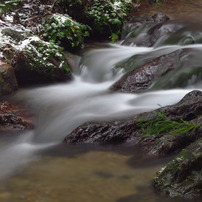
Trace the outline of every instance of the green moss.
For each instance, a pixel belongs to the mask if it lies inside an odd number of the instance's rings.
[[[6,0],[8,1],[1,2],[0,5],[0,15],[1,15],[6,12],[11,10],[21,2],[23,0]]]

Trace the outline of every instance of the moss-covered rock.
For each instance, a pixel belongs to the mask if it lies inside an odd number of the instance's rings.
[[[154,179],[153,184],[156,189],[172,197],[180,197],[188,199],[192,199],[201,196],[202,192],[202,137],[185,149],[172,161],[164,168],[158,173],[156,178]]]
[[[13,65],[15,69],[17,79],[20,84],[29,84],[42,83],[58,81],[65,81],[71,77],[70,71],[71,71],[70,67],[60,47],[51,43],[41,40],[37,37],[30,37],[22,43],[22,47],[20,51],[17,51],[15,57],[13,61]]]

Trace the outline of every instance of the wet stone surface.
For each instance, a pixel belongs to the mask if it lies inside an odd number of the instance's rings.
[[[178,152],[182,149],[187,146],[192,142],[199,138],[201,134],[200,132],[200,128],[197,130],[189,133],[183,134],[165,135],[161,137],[156,136],[154,134],[146,138],[142,138],[142,133],[139,126],[137,124],[138,120],[141,120],[149,118],[154,120],[157,116],[156,112],[162,111],[170,120],[182,120],[190,121],[192,120],[201,125],[200,118],[198,118],[202,116],[202,91],[192,91],[185,96],[181,101],[174,105],[163,107],[157,110],[150,112],[146,112],[142,114],[136,116],[126,121],[118,121],[106,123],[93,123],[85,124],[77,128],[64,139],[64,142],[69,143],[104,143],[111,144],[129,143],[141,146],[148,156],[164,156],[173,153]]]
[[[0,101],[0,131],[12,131],[19,130],[32,129],[34,126],[34,121],[33,117],[29,114],[25,110],[18,106],[13,105],[6,101]]]

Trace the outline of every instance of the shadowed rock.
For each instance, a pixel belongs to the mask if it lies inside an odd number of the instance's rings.
[[[18,89],[18,86],[14,71],[13,67],[9,64],[7,64],[4,60],[0,60],[0,95],[4,95],[9,94],[13,92]]]
[[[202,137],[185,149],[172,161],[158,173],[156,178],[154,179],[153,184],[156,189],[172,197],[180,197],[188,199],[193,199],[198,197],[201,196],[202,192]]]

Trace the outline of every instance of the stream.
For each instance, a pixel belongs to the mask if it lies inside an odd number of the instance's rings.
[[[165,46],[157,48],[135,47],[129,47],[107,44],[108,48],[101,48],[86,50],[81,57],[75,56],[73,61],[74,67],[74,78],[72,82],[54,85],[23,89],[19,90],[11,99],[18,103],[22,103],[34,112],[37,118],[37,125],[35,130],[21,133],[18,137],[10,135],[1,137],[0,166],[0,177],[1,181],[0,190],[0,201],[41,201],[45,202],[62,201],[69,201],[73,202],[86,201],[135,201],[170,201],[173,199],[164,198],[155,193],[151,187],[151,181],[157,171],[172,158],[148,160],[144,156],[139,150],[131,145],[121,145],[115,146],[111,145],[71,145],[61,144],[64,138],[73,130],[81,124],[92,121],[107,121],[123,119],[127,118],[139,113],[159,108],[159,106],[164,106],[176,103],[186,94],[193,89],[201,89],[202,85],[198,82],[194,87],[193,82],[184,89],[176,89],[153,91],[137,94],[115,93],[110,93],[109,88],[124,72],[120,70],[115,70],[115,65],[121,61],[137,54],[145,55],[145,59],[149,56],[167,53],[182,48],[189,48],[202,49],[202,45],[174,46]]]
[[[141,62],[178,50],[185,49],[196,51],[198,55],[184,56],[182,60],[182,66],[189,66],[191,60],[198,66],[202,65],[201,58],[198,53],[202,53],[202,44],[180,45],[165,45],[150,47],[135,47],[107,44],[90,45],[80,56],[72,56],[73,74],[73,82],[21,89],[9,99],[14,103],[20,104],[32,111],[37,118],[36,129],[16,134],[1,134],[0,139],[0,202],[60,202],[64,201],[73,202],[141,202],[145,201],[152,202],[182,202],[182,199],[170,199],[155,192],[151,186],[151,182],[157,172],[171,160],[173,156],[157,159],[147,159],[139,149],[129,144],[117,145],[82,144],[71,145],[62,143],[63,139],[73,130],[84,123],[120,120],[126,119],[140,113],[153,110],[163,106],[175,104],[186,94],[194,89],[202,90],[201,74],[197,75],[193,74],[186,82],[185,87],[179,88],[153,89],[137,94],[111,92],[109,88],[125,73],[123,69],[115,67],[121,62],[137,55],[141,55]],[[183,70],[179,74],[184,74]]]

